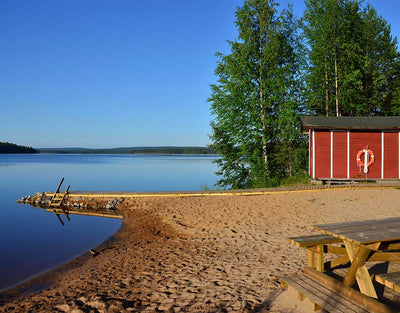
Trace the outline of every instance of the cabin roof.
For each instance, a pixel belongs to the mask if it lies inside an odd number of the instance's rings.
[[[302,131],[306,133],[309,129],[332,130],[400,130],[400,116],[389,116],[367,117],[336,117],[314,116],[306,116],[302,118]]]

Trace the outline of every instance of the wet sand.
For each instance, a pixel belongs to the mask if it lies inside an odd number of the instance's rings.
[[[0,295],[0,312],[294,312],[304,312],[299,302],[280,289],[279,278],[299,272],[307,263],[306,251],[287,243],[286,238],[291,236],[312,234],[309,225],[323,223],[400,216],[400,189],[378,188],[293,192],[248,196],[217,196],[126,199],[120,208],[125,216],[123,225],[119,232],[95,250],[100,252],[95,258],[89,253]]]

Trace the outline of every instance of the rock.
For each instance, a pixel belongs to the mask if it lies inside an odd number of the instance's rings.
[[[126,198],[120,197],[122,198],[110,200],[109,202],[105,204],[104,208],[110,210],[114,210],[118,209],[117,206],[121,204],[125,199]]]

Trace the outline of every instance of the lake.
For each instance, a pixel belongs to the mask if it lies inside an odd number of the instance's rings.
[[[212,161],[216,158],[212,156],[174,156],[136,155],[86,155],[64,154],[0,154],[0,242],[1,246],[0,261],[0,290],[13,285],[46,270],[58,266],[100,244],[118,230],[122,220],[106,218],[71,215],[71,222],[66,221],[63,227],[55,215],[28,205],[16,204],[17,199],[38,192],[55,190],[62,177],[66,178],[62,190],[71,185],[70,191],[177,191],[200,190],[205,187],[212,187],[216,182],[216,166]]]

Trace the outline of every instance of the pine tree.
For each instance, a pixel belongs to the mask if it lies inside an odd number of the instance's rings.
[[[399,114],[399,55],[397,49],[397,41],[390,36],[390,27],[376,12],[370,5],[363,9],[356,0],[306,0],[307,8],[304,17],[304,30],[310,50],[309,55],[309,72],[307,80],[308,90],[307,94],[310,107],[316,114],[357,116],[372,115],[388,115]]]
[[[400,55],[398,51],[397,40],[391,36],[390,26],[382,17],[378,16],[375,10],[371,6],[367,6],[362,12],[363,22],[362,26],[363,30],[361,42],[363,53],[363,72],[362,80],[365,103],[357,113],[360,115],[400,115],[400,100],[399,96],[400,90]]]
[[[332,42],[335,19],[332,13],[332,6],[333,2],[329,0],[306,0],[306,10],[303,19],[303,27],[305,36],[310,50],[308,54],[309,70],[307,78],[307,96],[310,109],[318,114],[322,114],[327,116],[332,115],[333,110],[332,106],[333,92],[332,86],[334,79],[333,74],[334,70],[332,64],[332,52],[333,42]]]

